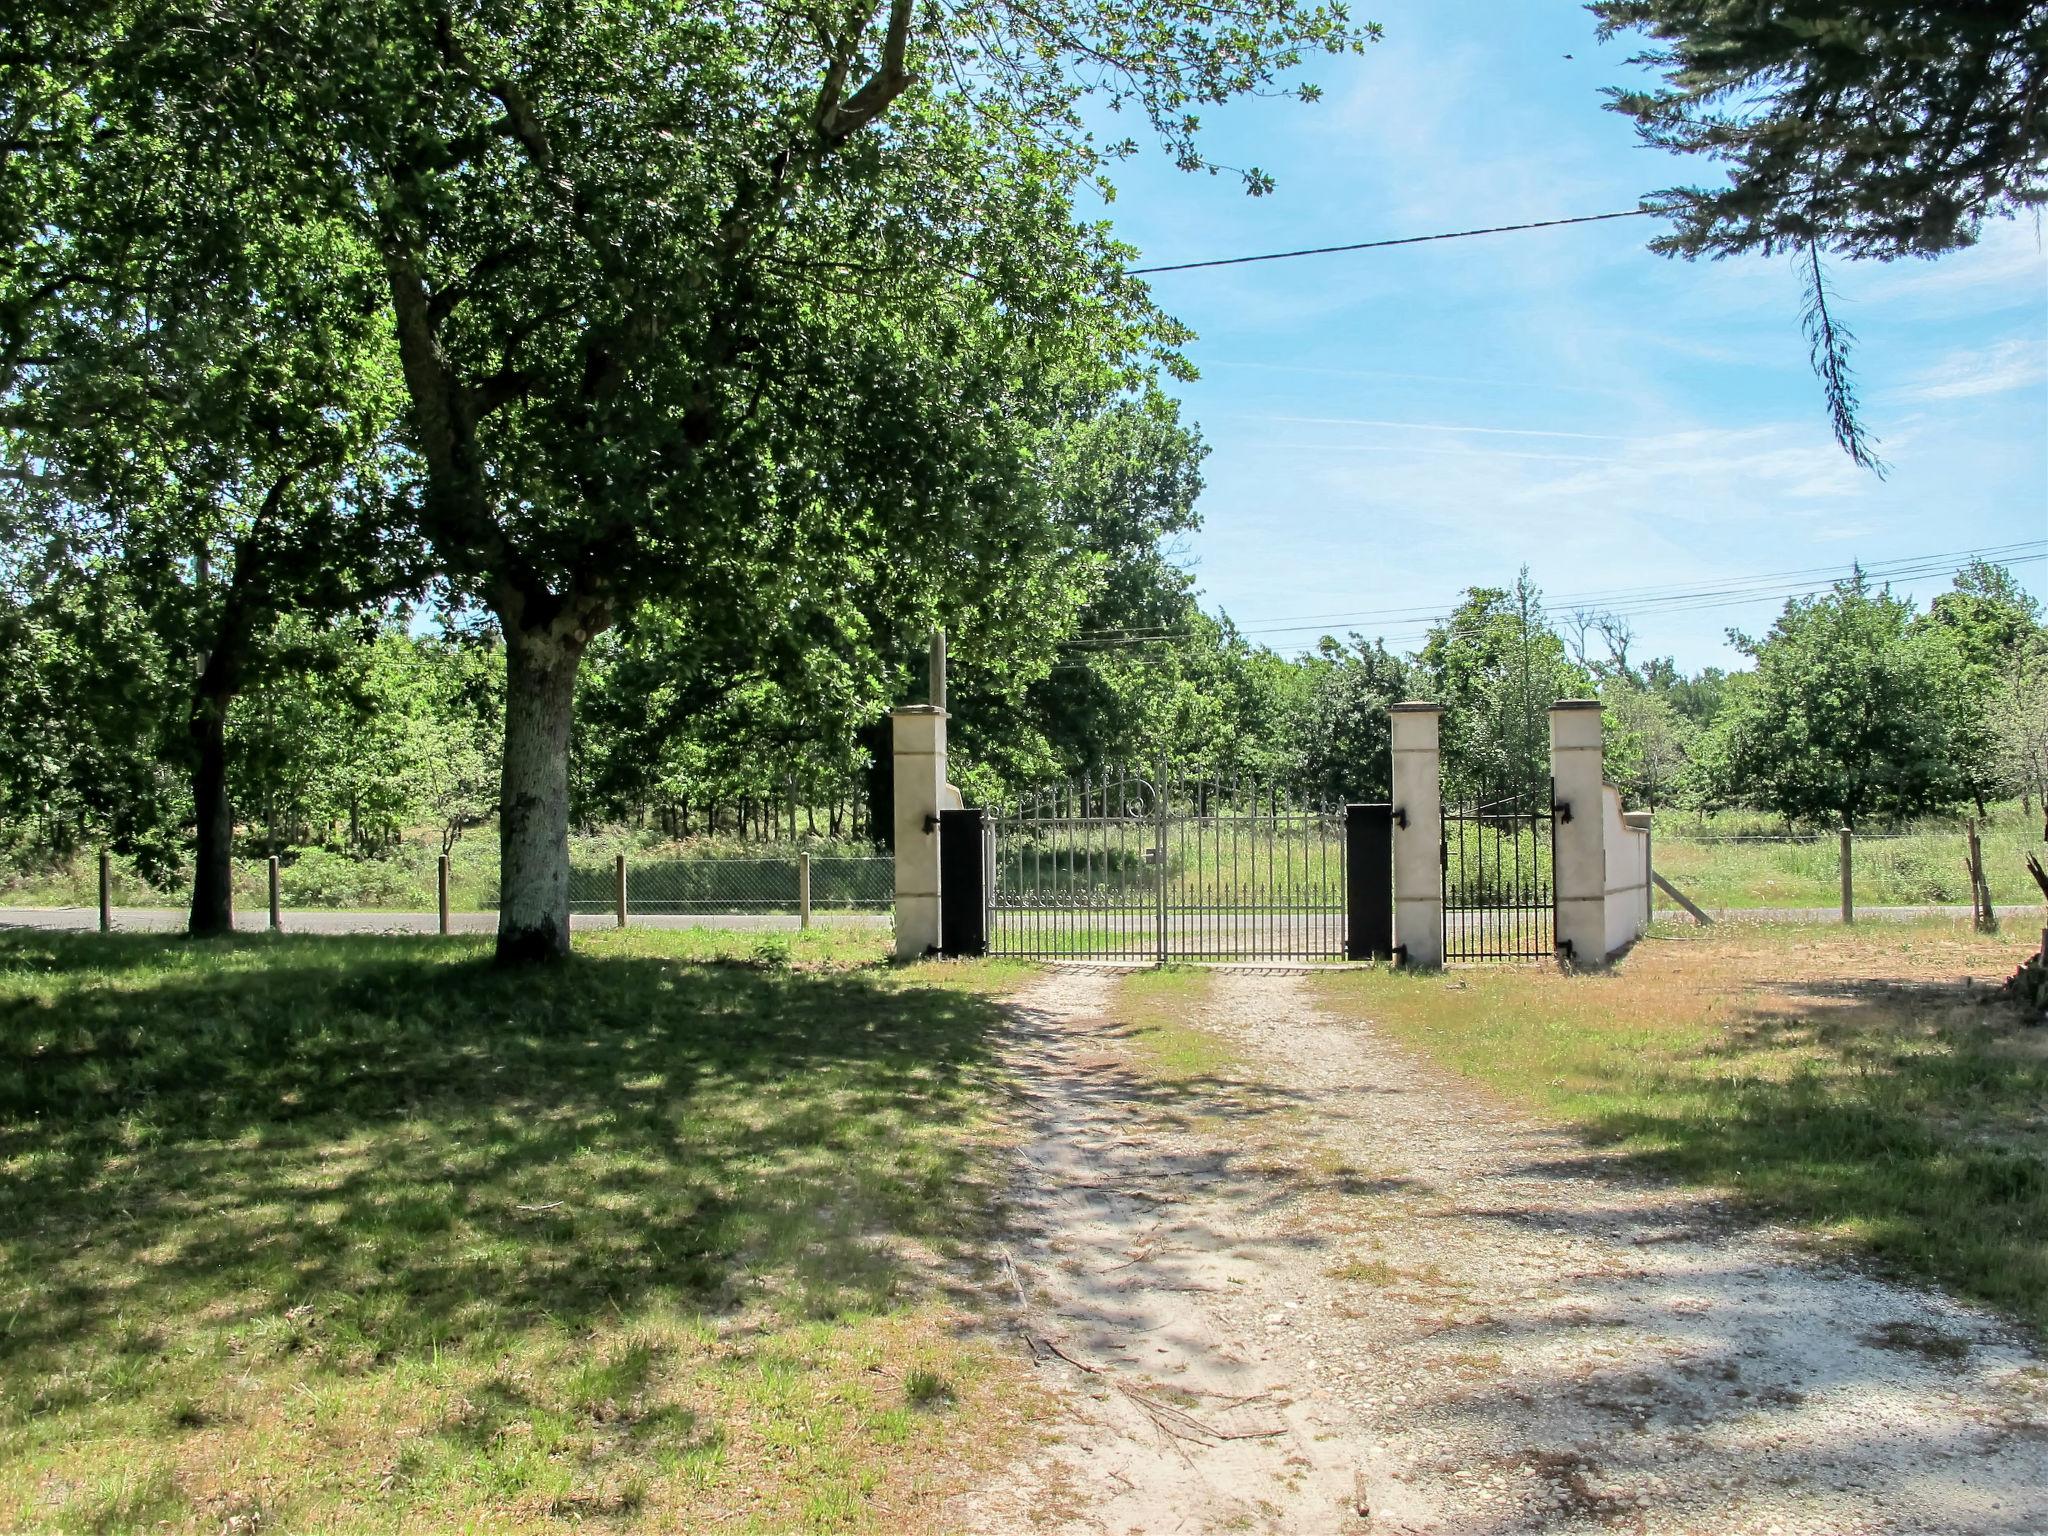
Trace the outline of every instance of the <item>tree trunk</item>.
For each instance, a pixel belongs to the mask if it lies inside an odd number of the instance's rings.
[[[192,786],[196,824],[195,871],[187,932],[196,937],[215,937],[233,933],[232,870],[232,811],[227,788],[225,726],[229,699],[212,695],[202,687],[196,694],[188,728],[194,753]]]
[[[569,751],[575,682],[587,636],[507,626],[505,733],[500,802],[501,888],[496,959],[501,965],[563,959],[570,951],[568,826],[569,816]]]

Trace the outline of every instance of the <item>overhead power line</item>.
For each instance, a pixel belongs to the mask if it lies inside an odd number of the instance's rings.
[[[1540,229],[1653,215],[1661,210],[1639,207],[1634,209],[1424,235],[1382,239],[1315,248],[1308,248],[1236,257],[1201,260],[1128,269],[1131,275],[1150,275],[1248,264],[1470,238],[1495,234]]]
[[[1865,576],[1878,581],[1951,574],[1956,565],[1978,558],[1995,562],[2037,558],[2048,550],[2048,540],[2023,540],[2010,543],[1918,555],[1874,562],[1860,562],[1755,573],[1706,585],[1678,583],[1587,590],[1546,596],[1546,605],[1554,610],[1594,608],[1604,611],[1682,603],[1759,591],[1769,596],[1781,582],[1812,578],[1825,582],[1845,578],[1860,568]],[[1237,626],[1239,634],[1280,633],[1328,625],[1434,620],[1444,613],[1441,604],[1370,610],[1349,610],[1247,620]],[[1173,636],[1185,631],[1159,626],[1082,631],[1076,641]]]
[[[1736,607],[1806,595],[1860,570],[1872,581],[1884,583],[1948,577],[1969,560],[1984,559],[2002,563],[2032,562],[2048,556],[2048,540],[2032,540],[1882,561],[1764,573],[1689,587],[1678,584],[1588,591],[1546,600],[1551,611],[1589,609],[1620,618]],[[1187,630],[1157,628],[1091,632],[1068,642],[1064,648],[1086,654],[1166,648],[1193,637]],[[1346,628],[1380,619],[1392,620],[1390,631],[1378,638],[1399,643],[1425,638],[1429,626],[1444,619],[1444,608],[1393,609],[1321,616]],[[1237,626],[1236,633],[1245,637],[1330,630],[1331,624],[1274,623]]]

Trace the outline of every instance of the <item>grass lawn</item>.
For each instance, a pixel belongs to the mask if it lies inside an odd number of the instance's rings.
[[[1689,1180],[1728,1187],[1770,1211],[2016,1315],[2048,1336],[2048,1027],[1978,998],[2024,958],[2039,928],[1983,939],[1961,925],[1935,923],[1850,929],[1737,926],[1654,934],[1605,976],[1565,977],[1546,967],[1469,968],[1431,977],[1378,971],[1336,973],[1317,979],[1321,1000],[1335,1011],[1370,1020],[1438,1062]]]
[[[1002,1172],[992,967],[879,967],[880,936],[628,932],[581,936],[575,961],[546,975],[494,973],[485,940],[255,937],[212,946],[140,935],[0,937],[0,1529],[32,1531],[532,1530],[578,1523],[662,1531],[917,1530],[933,1522],[942,1496],[1028,1436],[1035,1400],[1022,1370],[974,1329],[971,1279],[997,1217]]]

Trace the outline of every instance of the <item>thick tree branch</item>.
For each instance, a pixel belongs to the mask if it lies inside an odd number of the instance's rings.
[[[840,143],[883,112],[915,82],[906,65],[909,33],[914,11],[913,0],[891,0],[891,12],[880,63],[872,76],[851,98],[820,113],[819,138],[827,145]]]

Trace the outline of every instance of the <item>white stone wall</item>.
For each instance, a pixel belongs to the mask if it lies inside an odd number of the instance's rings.
[[[1609,957],[1625,948],[1646,932],[1651,916],[1650,847],[1649,816],[1644,813],[1624,814],[1618,789],[1603,783],[1601,800],[1604,821],[1605,865],[1605,950]]]

